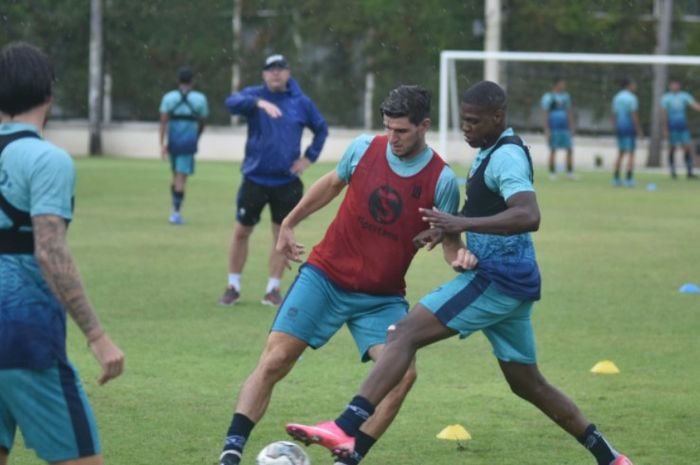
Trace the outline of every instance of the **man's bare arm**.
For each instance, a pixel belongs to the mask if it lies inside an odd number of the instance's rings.
[[[99,336],[102,331],[99,321],[88,300],[77,268],[68,249],[66,241],[66,225],[63,219],[55,215],[40,215],[32,218],[33,229],[35,244],[35,256],[47,282],[54,294],[81,330],[89,340]]]
[[[124,368],[124,354],[109,338],[102,327],[87,297],[76,265],[69,251],[66,241],[66,227],[65,222],[61,217],[54,215],[40,215],[32,217],[32,223],[35,246],[35,256],[42,273],[53,293],[86,337],[89,347],[102,367],[102,372],[98,379],[99,384],[103,384],[121,374]]]

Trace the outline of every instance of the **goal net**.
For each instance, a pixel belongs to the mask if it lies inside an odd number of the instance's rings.
[[[606,160],[609,167],[616,152],[610,100],[620,89],[620,83],[624,77],[632,78],[638,84],[639,113],[645,137],[638,145],[637,165],[645,165],[650,147],[661,144],[660,97],[666,91],[668,79],[677,79],[682,83],[683,89],[700,101],[700,74],[697,67],[700,63],[700,57],[692,56],[568,53],[455,51],[447,49],[440,54],[439,126],[439,153],[448,160],[456,162],[470,161],[463,156],[468,152],[461,136],[459,113],[459,94],[484,77],[484,64],[490,61],[498,63],[498,79],[491,78],[508,90],[508,124],[524,135],[528,143],[538,149],[533,151],[545,156],[548,152],[543,134],[543,111],[540,106],[541,95],[550,90],[555,79],[561,78],[567,81],[567,90],[572,100],[577,136],[574,142],[575,158],[585,165],[596,159]],[[700,137],[700,114],[688,110],[689,126],[694,138]]]

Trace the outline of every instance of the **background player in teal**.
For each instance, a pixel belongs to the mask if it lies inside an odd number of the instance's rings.
[[[620,176],[621,166],[626,153],[628,155],[626,167],[626,177],[624,185],[628,187],[634,187],[633,173],[634,169],[634,154],[636,146],[636,137],[643,137],[643,133],[639,119],[638,112],[638,100],[635,94],[637,87],[636,82],[628,78],[624,78],[622,82],[622,88],[613,98],[612,103],[613,119],[616,131],[618,148],[618,155],[614,165],[613,180],[613,186],[623,186]]]
[[[691,148],[691,136],[688,127],[686,112],[687,106],[700,112],[700,106],[690,94],[681,90],[681,84],[679,80],[673,79],[669,81],[668,90],[661,99],[662,113],[662,125],[664,137],[668,138],[669,150],[669,165],[672,178],[676,179],[677,176],[675,162],[675,150],[677,146],[681,146],[684,153],[684,159],[686,166],[688,179],[697,178],[693,173],[693,164]]]
[[[575,438],[594,455],[598,465],[631,465],[629,459],[615,451],[572,401],[545,380],[536,363],[535,345],[530,316],[534,300],[539,300],[540,279],[530,232],[539,229],[540,214],[532,182],[533,171],[529,153],[506,125],[506,94],[496,83],[481,81],[466,91],[462,98],[462,129],[468,145],[480,149],[469,174],[468,195],[462,217],[434,210],[422,209],[424,220],[432,225],[435,235],[425,241],[429,247],[440,241],[443,234],[467,233],[467,248],[460,249],[462,261],[458,265],[458,276],[425,296],[390,334],[384,351],[346,410],[333,423],[315,426],[287,425],[319,437],[318,443],[341,454],[352,450],[353,439],[362,423],[372,418],[375,407],[399,381],[410,366],[418,349],[456,335],[464,338],[476,331],[483,331],[491,343],[500,368],[513,392],[534,405]]]
[[[393,188],[407,181],[423,187],[428,172],[435,168],[435,186],[432,192],[413,189],[411,193],[446,212],[456,212],[459,204],[459,193],[454,173],[449,167],[436,164],[434,152],[426,145],[425,134],[429,127],[430,98],[428,92],[417,86],[402,86],[390,93],[381,107],[388,139],[385,149],[376,150],[372,143],[378,139],[372,136],[359,136],[348,148],[336,168],[316,181],[282,223],[277,246],[290,260],[299,262],[304,247],[295,241],[294,229],[302,220],[327,205],[348,186],[343,202],[323,241],[315,247],[307,263],[302,266],[296,279],[283,301],[257,366],[242,387],[220,460],[221,465],[238,465],[245,444],[254,426],[264,415],[274,387],[291,369],[307,347],[318,348],[324,345],[343,324],[347,324],[356,342],[362,361],[378,359],[386,337],[387,328],[406,313],[408,305],[403,295],[381,280],[385,288],[371,293],[362,288],[350,290],[330,277],[326,267],[316,265],[314,258],[338,229],[333,228],[341,218],[353,217],[348,236],[361,236],[361,229],[378,229],[381,225],[369,218],[363,223],[358,222],[348,206],[356,192],[375,182],[385,182],[388,176]],[[378,416],[359,434],[355,457],[345,457],[341,463],[356,464],[388,427],[396,414],[415,377],[415,373],[409,369],[401,383],[380,407]],[[426,229],[420,220],[418,209],[404,208],[392,225],[402,230],[412,230],[414,222],[422,230]],[[347,250],[334,249],[332,253],[342,264],[357,260],[366,263],[375,257],[356,256],[369,254],[369,246],[364,245],[357,254],[348,254]],[[362,162],[370,163],[374,160],[389,172],[359,168]],[[458,238],[445,244],[446,255],[450,246],[456,249]],[[408,238],[411,258],[418,249],[411,243],[412,235]],[[388,268],[398,268],[400,273],[406,273],[402,266],[391,264]],[[352,242],[343,229],[338,235]]]
[[[566,81],[561,78],[554,78],[552,89],[541,97],[541,106],[544,112],[544,119],[543,124],[545,136],[548,142],[550,150],[549,165],[550,179],[556,179],[556,149],[566,149],[566,163],[567,177],[572,180],[576,179],[573,170],[573,152],[572,137],[575,131],[571,99],[569,94],[566,90]]]
[[[41,459],[54,464],[101,465],[102,461],[95,420],[77,373],[68,360],[65,347],[67,311],[84,334],[90,348],[103,369],[98,382],[102,384],[120,375],[124,364],[124,355],[105,333],[83,289],[78,271],[66,244],[66,224],[71,220],[75,177],[72,158],[64,151],[39,137],[39,130],[44,126],[51,103],[53,72],[47,57],[37,49],[22,42],[6,45],[0,52],[0,465],[7,464],[17,428],[21,430],[26,446],[33,449]]]
[[[187,177],[194,173],[195,165],[194,157],[197,151],[199,138],[203,132],[209,112],[207,100],[204,94],[193,89],[194,83],[194,72],[189,66],[183,66],[178,72],[179,89],[170,91],[163,96],[160,106],[160,125],[159,136],[162,159],[169,157],[173,176],[171,184],[171,191],[173,210],[169,219],[170,223],[178,225],[184,223],[180,210],[184,199]]]

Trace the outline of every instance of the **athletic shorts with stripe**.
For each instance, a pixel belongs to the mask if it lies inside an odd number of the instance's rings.
[[[465,338],[477,331],[482,331],[491,343],[494,355],[501,361],[529,364],[536,364],[536,352],[531,317],[533,302],[519,300],[499,292],[494,284],[481,274],[474,271],[468,271],[460,274],[452,280],[433,290],[421,299],[420,303],[430,311],[446,326],[459,333],[461,338]]]
[[[299,274],[288,291],[280,307],[273,323],[272,330],[289,334],[302,340],[315,349],[322,346],[346,323],[354,339],[363,362],[370,360],[368,350],[373,346],[385,343],[388,327],[397,322],[407,314],[408,304],[402,295],[374,295],[344,290],[332,283],[322,271],[312,265],[306,264],[300,268]]]
[[[79,380],[77,371],[69,363],[59,362],[52,367],[44,370],[18,369],[0,369],[0,448],[10,451],[13,445],[17,428],[21,431],[26,447],[34,450],[39,458],[48,462],[66,461],[100,454],[100,445],[96,422],[86,395]]]

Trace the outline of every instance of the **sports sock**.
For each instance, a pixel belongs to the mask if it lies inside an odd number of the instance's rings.
[[[266,291],[264,292],[268,293],[272,291],[274,289],[279,289],[281,281],[281,279],[279,278],[269,277],[266,289]]]
[[[235,450],[242,453],[246,442],[251,432],[255,425],[255,423],[243,414],[235,413],[233,416],[227,435],[223,449],[224,451],[231,450]]]
[[[692,159],[690,151],[686,151],[684,154],[684,160],[687,168],[687,172],[688,176],[692,176],[693,174],[693,166]]]
[[[368,400],[359,395],[354,397],[345,410],[334,422],[347,434],[354,437],[356,436],[360,427],[374,412],[375,408]]]
[[[633,176],[633,172],[630,170],[628,171],[627,171],[626,175],[626,179],[628,180],[632,180]]]
[[[179,212],[179,211],[184,200],[184,191],[176,191],[174,187],[172,186],[171,185],[171,189],[173,208],[175,212]]]
[[[610,465],[619,454],[607,441],[600,432],[599,432],[594,424],[590,424],[582,436],[578,440],[581,444],[593,454],[597,461],[598,465]]]
[[[229,273],[228,276],[228,285],[233,287],[238,291],[240,292],[241,284],[240,282],[241,278],[241,274],[239,273]]]
[[[676,172],[675,161],[675,148],[671,148],[669,151],[669,156],[668,160],[671,173],[671,174],[675,176]]]
[[[370,448],[374,445],[377,440],[358,429],[355,439],[355,445],[353,453],[350,456],[338,459],[338,462],[347,465],[357,465],[367,454]]]
[[[620,178],[620,174],[619,170],[616,170],[615,172],[614,170],[613,177],[615,180],[619,180]]]

